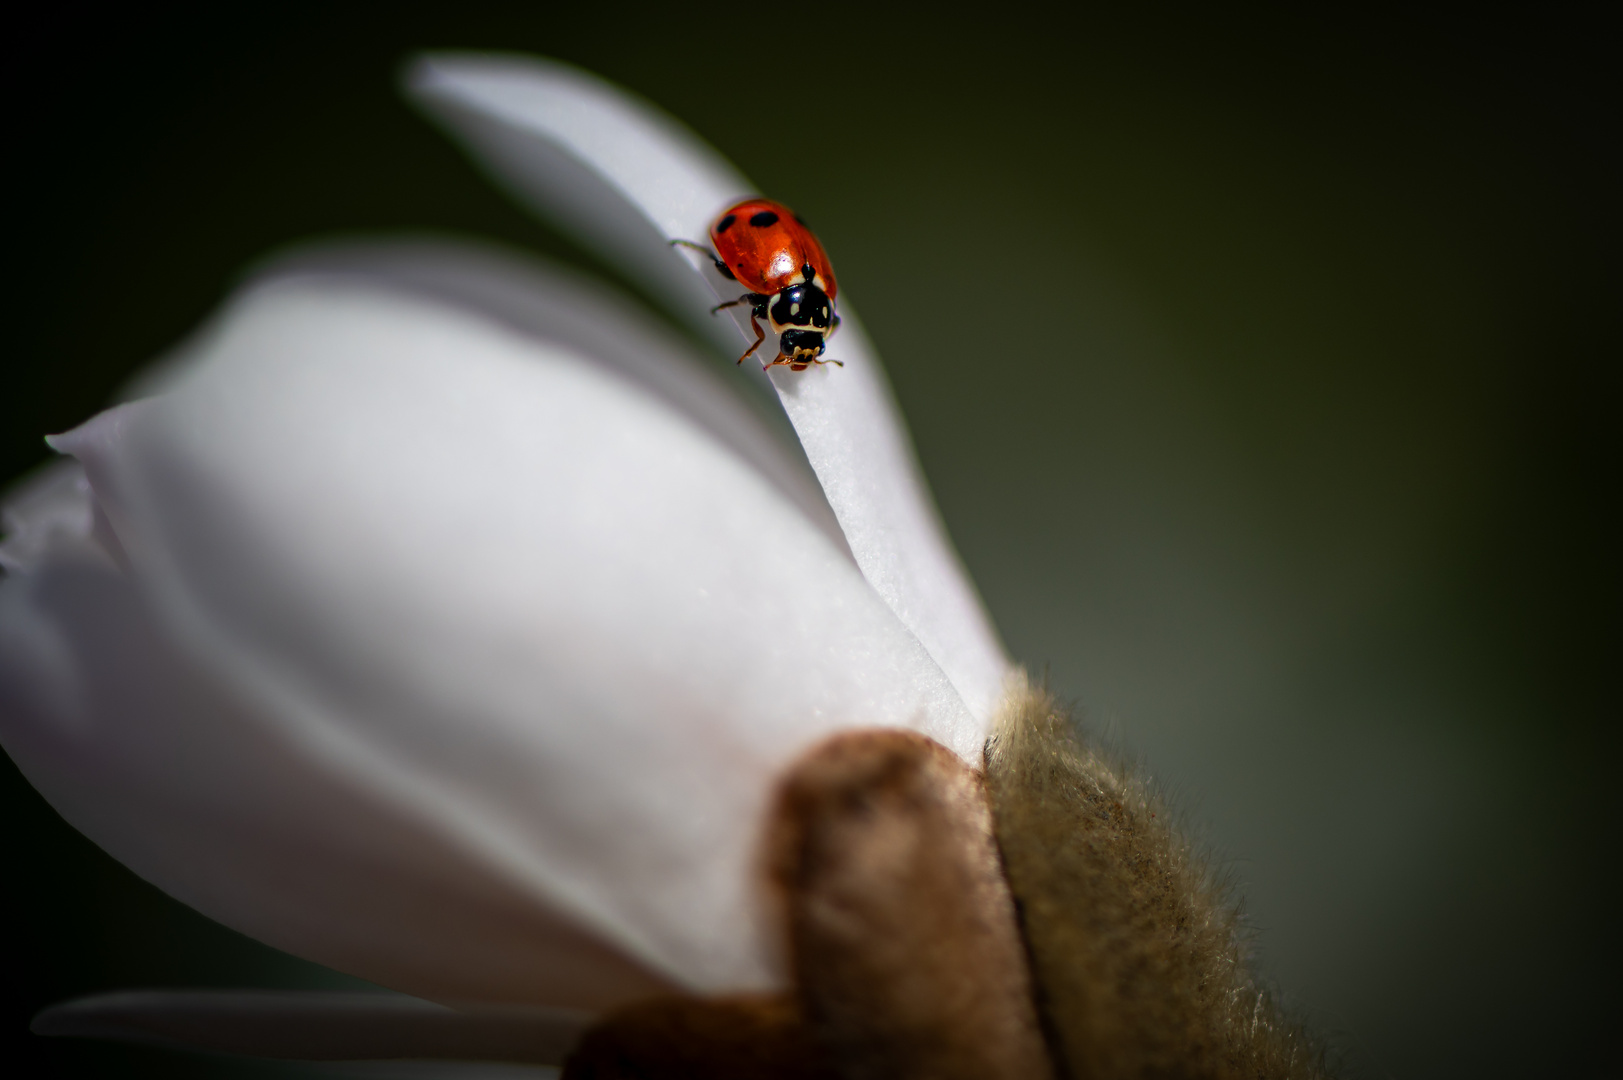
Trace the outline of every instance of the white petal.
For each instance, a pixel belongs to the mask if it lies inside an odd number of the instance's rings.
[[[809,743],[847,725],[914,726],[969,756],[982,736],[946,678],[836,548],[780,492],[698,425],[603,367],[484,319],[384,290],[292,280],[253,291],[214,334],[209,359],[166,395],[120,407],[58,442],[82,462],[131,570],[65,556],[0,586],[0,741],[65,817],[149,880],[222,922],[296,953],[420,996],[596,1007],[647,992],[661,981],[717,992],[780,985],[784,972],[757,893],[757,835],[774,775]]]
[[[671,239],[705,240],[713,216],[752,190],[748,182],[689,130],[644,101],[572,67],[539,59],[475,54],[433,54],[418,61],[409,75],[410,92],[459,136],[489,169],[547,217],[588,245],[612,255],[624,271],[666,302],[677,315],[702,326],[709,295],[733,300],[738,292],[693,251],[679,258],[666,246]],[[842,330],[830,341],[830,353],[847,367],[795,373],[779,368],[771,376],[860,567],[870,582],[946,671],[976,715],[988,722],[1009,665],[999,640],[940,523],[875,351],[847,301],[841,298]],[[693,290],[696,279],[712,286],[703,296]],[[692,270],[683,283],[678,270],[684,263]]]
[[[56,461],[28,478],[6,495],[6,503],[0,507],[0,569],[15,573],[24,572],[36,566],[53,550],[74,546],[88,548],[92,546],[95,529],[94,505],[83,469],[75,462]]]
[[[286,722],[171,640],[134,583],[103,561],[73,551],[57,554],[32,572],[0,581],[0,742],[25,776],[70,823],[143,877],[203,913],[269,944],[388,985],[436,997],[552,1002],[594,1009],[669,986],[668,982],[557,915],[535,892],[492,872],[440,831],[379,800],[336,762],[297,743]]]
[[[945,532],[896,412],[876,356],[853,316],[847,314],[830,353],[848,361],[845,369],[822,367],[798,373],[779,367],[771,375],[857,561],[868,581],[943,668],[975,715],[988,724],[1011,667],[996,632]]]
[[[591,1021],[588,1013],[518,1006],[498,1007],[476,1005],[453,1008],[399,994],[223,990],[161,991],[147,990],[100,994],[59,1003],[39,1013],[30,1025],[35,1035],[100,1039],[224,1053],[312,1061],[409,1059],[498,1060],[559,1064]]]
[[[844,536],[782,413],[774,404],[769,415],[752,407],[644,309],[598,282],[557,266],[489,245],[429,238],[397,238],[385,241],[312,244],[294,250],[259,269],[260,281],[294,277],[370,282],[479,313],[525,335],[570,346],[584,358],[602,364],[632,380],[691,419],[755,467],[847,552]]]

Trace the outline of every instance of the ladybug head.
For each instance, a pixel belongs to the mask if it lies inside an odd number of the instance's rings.
[[[820,356],[825,347],[824,333],[819,330],[808,330],[792,329],[784,332],[780,338],[780,353],[791,362],[810,362]]]

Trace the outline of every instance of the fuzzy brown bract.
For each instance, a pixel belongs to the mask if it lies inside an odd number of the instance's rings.
[[[1120,1080],[1155,1077],[1228,1078],[1309,1078],[1325,1076],[1321,1054],[1299,1028],[1286,1021],[1246,966],[1235,912],[1145,783],[1084,743],[1070,717],[1047,692],[1021,685],[1009,695],[987,751],[986,782],[1007,875],[1019,905],[1043,1023],[1062,1074],[1072,1080]]]

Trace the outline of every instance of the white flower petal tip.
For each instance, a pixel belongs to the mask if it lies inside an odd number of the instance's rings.
[[[407,93],[462,141],[495,178],[561,231],[616,263],[682,320],[726,352],[733,339],[724,322],[708,318],[711,294],[670,240],[703,238],[711,218],[725,205],[750,193],[747,181],[682,124],[648,103],[591,74],[559,62],[528,57],[478,53],[422,55],[409,66],[405,78]]]
[[[697,136],[653,106],[594,76],[555,62],[531,58],[472,54],[431,54],[416,61],[408,76],[409,91],[458,135],[480,160],[546,218],[595,247],[615,253],[623,269],[690,323],[704,325],[703,313],[714,299],[735,299],[736,291],[700,253],[660,251],[673,238],[705,242],[710,222],[726,206],[751,192],[751,186]],[[842,330],[830,340],[830,354],[847,365],[795,373],[778,367],[770,375],[859,565],[874,587],[948,674],[976,716],[989,724],[1009,662],[986,612],[944,532],[875,352],[846,301],[841,299]],[[691,271],[684,285],[670,280],[683,261]],[[733,323],[752,341],[742,317]]]
[[[0,741],[29,779],[69,821],[142,876],[200,911],[272,945],[417,996],[600,1008],[672,987],[719,992],[781,987],[785,972],[759,891],[759,842],[775,778],[808,745],[849,726],[904,726],[925,732],[973,760],[983,735],[946,676],[840,551],[782,492],[688,414],[572,346],[540,339],[481,313],[380,282],[292,276],[249,291],[212,327],[162,394],[115,409],[58,441],[79,459],[125,562],[49,550],[0,584]]]
[[[62,1002],[37,1013],[30,1026],[34,1034],[49,1037],[83,1038],[276,1059],[315,1061],[420,1059],[526,1062],[558,1066],[591,1022],[591,1014],[572,1010],[468,1004],[451,1007],[392,993],[245,991],[241,990],[149,990],[100,994]]]

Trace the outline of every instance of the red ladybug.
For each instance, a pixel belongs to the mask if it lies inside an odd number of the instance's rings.
[[[709,231],[714,251],[688,241],[672,241],[705,252],[722,274],[752,290],[738,299],[719,305],[711,311],[749,304],[756,340],[737,362],[751,356],[766,338],[758,319],[767,319],[774,333],[780,334],[778,356],[766,366],[785,365],[798,372],[814,364],[833,363],[843,367],[842,361],[821,359],[826,339],[840,324],[834,306],[837,287],[831,266],[821,245],[804,221],[782,204],[758,197],[731,206],[718,217]]]

